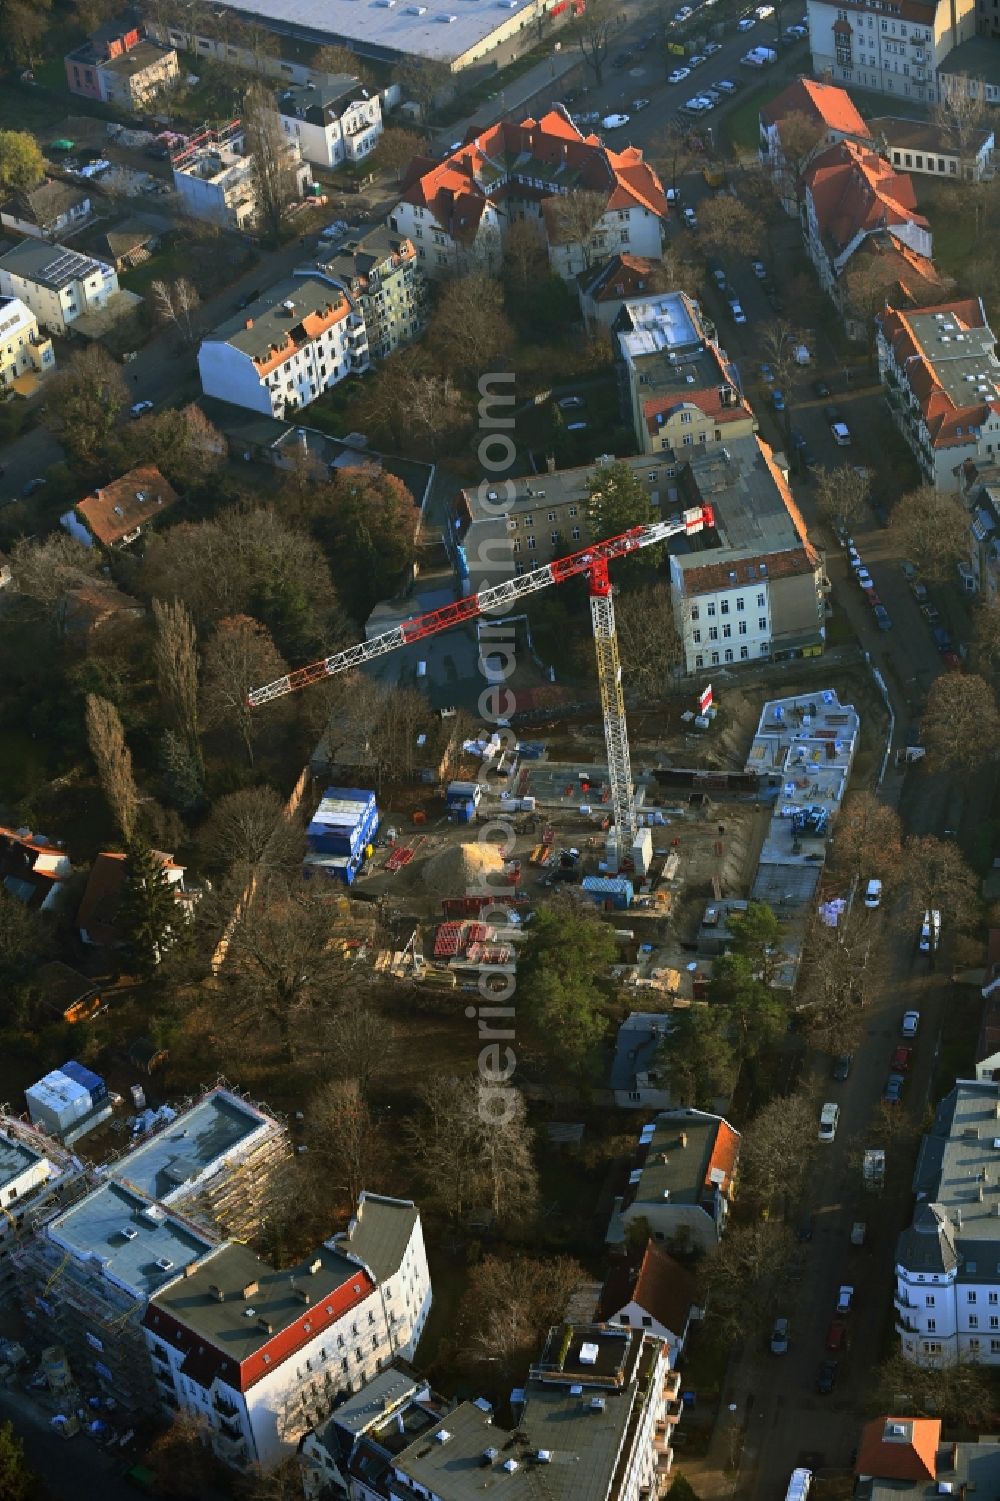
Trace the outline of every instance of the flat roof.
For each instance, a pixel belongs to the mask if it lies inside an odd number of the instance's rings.
[[[163,45],[150,39],[144,38],[127,50],[111,58],[98,61],[97,66],[103,69],[110,69],[116,73],[131,76],[159,63],[167,55],[177,53],[171,45]]]
[[[138,1297],[149,1298],[187,1266],[201,1259],[213,1248],[209,1238],[198,1236],[185,1224],[116,1181],[108,1181],[49,1224],[48,1235],[83,1259],[89,1256],[102,1264],[105,1274]],[[156,1266],[161,1261],[170,1265]]]
[[[953,48],[937,66],[938,73],[963,75],[984,81],[988,86],[1000,87],[1000,50],[996,46],[995,37],[982,35],[972,37]]]
[[[207,1169],[271,1124],[269,1118],[221,1088],[207,1096],[150,1139],[119,1160],[112,1169],[114,1177],[152,1198],[167,1202]]]
[[[386,1415],[404,1403],[411,1401],[428,1388],[426,1382],[417,1380],[394,1366],[390,1366],[376,1375],[358,1391],[350,1394],[331,1416],[332,1425],[356,1436],[367,1432],[385,1419]]]
[[[946,1212],[954,1225],[956,1247],[966,1263],[960,1274],[964,1280],[975,1280],[978,1271],[969,1270],[969,1261],[984,1253],[984,1242],[998,1249],[982,1262],[980,1279],[996,1282],[996,1266],[1000,1256],[1000,1085],[992,1081],[959,1081],[938,1106],[932,1130],[924,1140],[932,1146],[929,1163],[924,1151],[918,1161],[918,1172],[922,1168],[919,1194]]]
[[[380,0],[244,0],[232,9],[276,23],[276,29],[311,39],[346,44],[361,55],[386,56],[406,54],[448,62],[484,42],[490,35],[517,15],[533,19],[539,6],[531,0],[476,0],[450,0],[446,3],[395,4]]]
[[[35,1152],[16,1138],[0,1133],[0,1188],[4,1187],[46,1159],[39,1153]]]
[[[748,555],[765,555],[802,546],[802,541],[755,434],[746,434],[706,448],[690,457],[682,450],[688,473],[682,475],[681,497],[684,504],[708,503],[713,509],[718,547],[705,548],[699,534],[691,539],[689,553],[678,552],[677,565],[683,570],[740,561]]]

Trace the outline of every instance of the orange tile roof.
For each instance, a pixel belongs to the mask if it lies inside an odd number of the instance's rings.
[[[645,290],[648,279],[655,271],[657,263],[646,258],[624,253],[615,255],[602,266],[580,274],[578,280],[582,293],[596,303],[612,302],[632,296]]]
[[[118,940],[117,917],[126,875],[127,855],[119,852],[100,852],[93,863],[77,915],[77,926],[87,931],[93,944],[103,947],[113,946]],[[173,855],[154,850],[152,854],[160,861],[164,869],[185,869],[174,861]]]
[[[180,498],[155,465],[139,466],[99,489],[75,506],[75,512],[96,539],[105,546],[113,546],[135,529],[175,504]]]
[[[713,592],[752,583],[759,585],[767,580],[815,572],[819,561],[811,548],[799,547],[775,553],[760,554],[720,563],[707,564],[699,567],[684,569],[684,588],[686,596]]]
[[[597,1309],[597,1318],[602,1321],[610,1320],[633,1300],[662,1327],[679,1336],[683,1336],[689,1323],[692,1309],[700,1305],[697,1285],[692,1275],[653,1240],[649,1240],[640,1264],[621,1262],[612,1268],[602,1290]]]
[[[869,128],[846,91],[836,86],[801,78],[792,83],[779,95],[761,108],[760,117],[765,124],[778,124],[790,114],[798,113],[822,123],[830,130],[867,140],[871,140]]]
[[[897,171],[874,151],[844,139],[816,157],[806,171],[805,183],[812,196],[818,228],[823,239],[838,253],[849,245],[859,233],[913,223],[925,229],[929,228],[927,219],[916,211],[916,198],[910,177]]]
[[[807,526],[784,473],[774,461],[774,451],[768,443],[757,434],[758,446],[773,482],[778,490],[796,533],[812,566],[819,563],[819,557],[809,540]]]
[[[913,327],[912,317],[943,314],[952,319],[960,331],[986,327],[985,314],[980,299],[971,298],[907,310],[887,308],[881,319],[883,337],[890,346],[897,366],[904,371],[908,385],[919,403],[934,449],[968,443],[969,428],[981,426],[991,411],[1000,413],[1000,403],[983,400],[966,406],[959,406],[942,386],[932,362]]]
[[[699,389],[691,389],[651,399],[643,403],[643,414],[648,431],[652,437],[662,430],[662,425],[656,422],[657,414],[668,414],[694,405],[707,416],[722,424],[740,420],[744,421],[753,415],[749,405],[743,397],[734,405],[724,405],[721,399],[719,385],[713,385]]]
[[[739,1154],[740,1136],[726,1121],[720,1119],[712,1149],[705,1171],[705,1189],[712,1189],[717,1187],[724,1193],[730,1192]],[[712,1176],[714,1171],[719,1171],[724,1175],[721,1184],[715,1184]]]
[[[854,1470],[856,1475],[865,1475],[884,1480],[896,1480],[920,1483],[935,1480],[937,1471],[937,1454],[940,1446],[942,1425],[939,1419],[883,1416],[875,1419],[863,1428]],[[897,1435],[893,1430],[898,1427],[905,1431]]]

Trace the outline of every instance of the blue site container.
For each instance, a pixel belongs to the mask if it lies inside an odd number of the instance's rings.
[[[374,792],[358,789],[329,787],[325,792],[306,830],[307,843],[312,852],[352,856],[364,845],[371,842],[378,825],[379,816]]]
[[[108,1090],[106,1083],[101,1077],[78,1062],[71,1060],[62,1066],[60,1072],[83,1087],[87,1089],[95,1106],[107,1098]]]
[[[621,876],[591,876],[583,877],[581,888],[588,897],[600,905],[609,905],[616,910],[623,910],[628,908],[634,898],[634,889],[631,881]]]

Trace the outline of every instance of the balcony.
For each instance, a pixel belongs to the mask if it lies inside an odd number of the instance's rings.
[[[679,1370],[670,1370],[666,1375],[664,1379],[662,1390],[665,1397],[672,1399],[676,1398],[679,1393],[681,1385],[681,1374]]]
[[[656,1458],[656,1471],[657,1477],[663,1477],[669,1474],[672,1467],[674,1454],[672,1448],[668,1447],[664,1450],[658,1450]]]
[[[680,1421],[683,1411],[683,1403],[679,1395],[667,1403],[664,1419],[665,1424],[671,1427]]]
[[[213,1397],[213,1409],[225,1420],[233,1420],[239,1417],[239,1408],[229,1399],[217,1392]]]

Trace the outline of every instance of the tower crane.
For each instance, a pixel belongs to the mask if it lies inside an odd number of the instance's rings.
[[[318,681],[361,666],[392,651],[485,616],[501,613],[531,594],[584,575],[589,581],[592,624],[605,735],[617,849],[620,861],[631,850],[637,831],[623,693],[609,566],[610,562],[679,534],[693,534],[715,525],[711,506],[703,505],[662,521],[639,526],[445,606],[413,618],[384,633],[294,671],[248,694],[248,704],[254,709]]]

